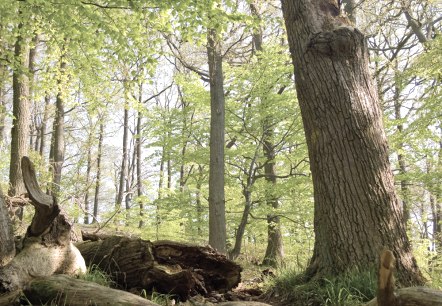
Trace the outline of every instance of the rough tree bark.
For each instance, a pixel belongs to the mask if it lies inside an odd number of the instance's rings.
[[[153,242],[116,236],[105,237],[101,241],[98,236],[84,234],[83,239],[95,239],[97,241],[85,241],[76,245],[89,266],[94,264],[110,274],[114,281],[120,286],[128,289],[133,288],[150,290],[154,288],[157,292],[178,295],[181,300],[186,300],[189,296],[199,294],[205,295],[213,291],[225,292],[238,284],[240,280],[241,267],[213,249],[209,247],[201,247],[166,241],[159,241]]]
[[[209,180],[209,244],[221,253],[226,253],[226,231],[225,208],[224,179],[224,167],[225,111],[224,82],[222,63],[222,55],[221,44],[219,34],[215,29],[208,29],[207,38],[207,47],[209,70],[211,106],[210,133],[210,157]]]
[[[10,262],[15,255],[15,247],[13,230],[11,222],[9,218],[9,211],[4,200],[2,192],[0,188],[0,268],[4,266]]]
[[[314,215],[315,239],[314,253],[306,273],[307,277],[337,274],[356,268],[365,269],[373,265],[381,248],[386,247],[391,250],[397,259],[398,280],[404,285],[423,283],[423,279],[412,253],[403,222],[403,212],[395,192],[387,151],[388,147],[382,124],[382,116],[375,87],[369,73],[367,47],[364,35],[350,25],[349,21],[341,15],[335,0],[282,0],[282,6],[295,73],[296,85],[309,153],[314,189],[315,211]]]
[[[14,56],[17,60],[16,65],[13,69],[13,124],[11,132],[11,153],[9,178],[10,188],[8,194],[12,196],[23,194],[26,191],[22,176],[21,165],[21,158],[27,154],[28,148],[28,142],[30,117],[29,94],[29,79],[28,75],[29,61],[29,39],[24,38],[24,36],[20,35],[16,39]],[[19,30],[23,29],[23,24],[19,24]]]

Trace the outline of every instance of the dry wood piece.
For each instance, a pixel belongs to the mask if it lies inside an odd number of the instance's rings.
[[[96,305],[112,305],[159,306],[139,296],[127,292],[98,285],[94,283],[72,278],[64,275],[54,275],[49,277],[39,278],[32,280],[26,287],[23,292],[27,299],[34,305],[69,305],[73,306]]]
[[[394,284],[394,278],[393,274],[395,259],[393,253],[388,250],[384,250],[380,257],[378,281],[378,290],[377,297],[369,302],[366,306],[438,306],[442,305],[442,291],[437,290],[424,287],[415,287],[403,288],[395,291]]]
[[[0,292],[9,292],[22,288],[30,281],[36,277],[48,276],[55,273],[66,274],[75,274],[86,271],[85,262],[78,250],[70,241],[71,225],[65,216],[60,214],[60,210],[54,198],[43,193],[40,189],[37,182],[34,166],[27,157],[23,157],[22,162],[22,167],[24,182],[35,209],[35,214],[31,223],[23,240],[23,249],[7,265],[0,269]]]
[[[202,247],[167,241],[152,242],[144,240],[117,236],[113,236],[102,240],[94,241],[87,241],[77,244],[78,248],[89,266],[95,264],[111,275],[118,285],[126,289],[136,288],[150,290],[154,289],[158,292],[177,295],[182,301],[193,295],[199,294],[206,295],[212,291],[225,292],[237,285],[240,281],[241,267],[209,247]]]

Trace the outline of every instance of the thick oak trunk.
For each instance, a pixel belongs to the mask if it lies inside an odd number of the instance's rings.
[[[241,267],[209,247],[201,247],[166,241],[151,242],[139,239],[131,239],[126,237],[112,236],[96,241],[86,241],[78,244],[77,246],[89,266],[95,264],[108,273],[120,287],[128,289],[143,289],[150,290],[154,289],[158,292],[177,295],[181,300],[185,300],[192,295],[200,294],[205,295],[213,291],[225,292],[238,284],[240,280]],[[93,236],[84,235],[84,239],[93,238]]]
[[[367,47],[364,35],[356,29],[340,14],[336,0],[283,0],[282,5],[295,72],[296,85],[308,147],[314,190],[315,212],[314,216],[315,238],[314,254],[306,273],[311,277],[339,273],[356,268],[365,269],[373,265],[380,250],[384,247],[390,248],[397,259],[398,279],[403,284],[420,284],[423,280],[411,251],[403,222],[403,212],[395,192],[393,177],[388,159],[388,147],[382,123],[382,116],[375,87],[369,72]]]

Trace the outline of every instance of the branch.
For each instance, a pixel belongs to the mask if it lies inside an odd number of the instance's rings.
[[[21,165],[24,183],[29,195],[31,202],[35,209],[35,213],[31,223],[28,229],[28,236],[38,236],[44,233],[45,230],[50,226],[52,222],[60,213],[60,209],[57,204],[55,197],[52,197],[42,192],[39,186],[36,178],[36,174],[34,166],[28,157],[24,156],[21,160]]]

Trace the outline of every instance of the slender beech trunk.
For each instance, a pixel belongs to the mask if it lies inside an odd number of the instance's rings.
[[[142,190],[142,158],[141,154],[142,134],[142,117],[143,115],[141,111],[138,111],[137,115],[136,134],[135,142],[136,162],[136,177],[137,183],[136,181],[137,194],[139,206],[139,215],[140,219],[139,223],[138,228],[142,228],[144,225],[144,206],[142,198],[143,193]],[[138,100],[141,107],[142,103],[142,90],[143,86],[140,83],[139,95]]]
[[[274,190],[277,182],[276,177],[276,169],[275,158],[276,156],[275,147],[273,143],[273,124],[274,120],[273,115],[270,113],[263,118],[263,151],[266,158],[264,169],[266,184],[267,188],[266,193],[266,201],[271,213],[267,214],[267,229],[268,235],[266,251],[264,257],[263,264],[268,265],[275,266],[279,263],[281,263],[284,256],[282,235],[281,231],[280,218],[278,215],[279,203],[278,197],[274,195]],[[254,31],[253,38],[255,49],[259,52],[263,51],[263,40],[261,27],[260,27]],[[255,18],[260,18],[259,14],[259,10],[256,4],[252,2],[250,6],[252,14]],[[269,102],[262,98],[262,103],[267,104]]]
[[[90,131],[88,139],[87,157],[86,176],[86,187],[84,197],[84,224],[89,224],[89,219],[90,211],[89,213],[90,208],[89,201],[89,195],[90,179],[90,175],[92,167],[92,152],[91,154],[92,148],[92,131]],[[91,126],[92,122],[90,122]]]
[[[243,239],[247,223],[248,223],[248,218],[252,208],[252,200],[250,188],[248,186],[244,186],[243,193],[245,204],[243,212],[240,223],[236,231],[235,238],[235,243],[233,248],[229,253],[229,258],[233,260],[237,258],[241,252],[242,244]]]
[[[127,101],[124,106],[124,110],[123,133],[123,146],[121,166],[119,181],[119,185],[116,202],[116,208],[117,210],[121,209],[121,206],[123,202],[125,185],[125,180],[127,179],[128,169],[128,145],[129,123],[129,106]]]
[[[382,115],[376,90],[369,72],[367,44],[364,35],[341,18],[336,0],[282,0],[282,6],[295,73],[296,85],[308,148],[314,189],[314,220],[315,242],[313,255],[306,273],[307,278],[318,277],[325,275],[337,275],[356,268],[365,269],[373,266],[383,248],[391,250],[397,259],[396,274],[398,280],[402,285],[423,284],[423,278],[413,257],[403,221],[403,211],[395,192],[393,176],[388,158],[388,144],[383,128]]]
[[[61,174],[64,161],[65,148],[64,135],[64,102],[63,98],[64,82],[62,79],[65,73],[66,67],[66,63],[62,56],[60,63],[60,72],[62,76],[57,82],[58,88],[56,99],[56,109],[55,118],[53,124],[53,133],[51,147],[51,152],[50,161],[52,174],[53,178],[52,183],[52,192],[56,195],[60,192]]]
[[[209,243],[213,248],[222,253],[226,253],[226,230],[225,207],[224,182],[224,166],[225,110],[224,81],[222,66],[222,55],[221,44],[219,34],[215,29],[208,29],[207,38],[208,42],[207,46],[210,84],[211,109],[210,132],[210,158],[209,181]]]
[[[409,196],[408,183],[404,177],[407,171],[405,157],[402,152],[404,152],[404,144],[402,140],[403,134],[403,125],[401,122],[402,118],[401,111],[402,104],[400,100],[400,94],[401,90],[397,80],[395,82],[393,99],[394,103],[394,108],[395,120],[398,122],[396,126],[397,132],[399,135],[400,142],[397,145],[397,156],[399,168],[399,173],[401,177],[400,181],[401,191],[401,200],[403,209],[404,223],[406,226],[410,217],[410,210],[408,200]],[[397,60],[396,63],[397,66]]]
[[[6,86],[5,81],[7,77],[7,71],[6,67],[0,64],[0,145],[2,145],[4,141],[5,137],[5,129],[6,109],[5,87]]]
[[[93,223],[96,223],[98,219],[99,196],[101,181],[100,182],[101,177],[101,166],[102,152],[104,133],[104,127],[103,118],[100,118],[100,126],[98,140],[97,164],[97,170],[95,186],[94,200],[93,217]]]
[[[197,232],[199,237],[201,237],[203,232],[202,231],[202,223],[203,223],[202,219],[203,209],[201,199],[201,194],[203,178],[203,166],[199,165],[198,166],[198,176],[196,184],[196,203],[197,223]]]
[[[26,192],[25,186],[23,180],[21,168],[21,158],[28,154],[28,144],[30,116],[29,93],[29,79],[28,75],[29,63],[29,40],[20,35],[16,39],[14,55],[16,60],[16,65],[13,69],[13,118],[11,134],[11,153],[9,179],[10,188],[8,194],[13,196],[22,194]],[[19,24],[19,31],[23,28],[23,24]]]
[[[39,140],[40,138],[39,150],[38,150],[41,157],[44,158],[44,154],[46,149],[46,136],[47,122],[49,119],[49,115],[50,97],[47,93],[45,96],[45,102],[43,118],[39,132],[40,132],[40,135]]]
[[[34,105],[33,109],[34,113],[30,117],[36,118],[37,106],[37,102],[35,101],[33,91],[34,93],[35,71],[35,62],[37,55],[37,46],[40,40],[39,35],[35,34],[31,41],[31,46],[29,52],[29,105]],[[32,149],[38,142],[38,136],[39,136],[38,132],[37,123],[36,119],[31,119],[30,122],[30,126],[29,145]],[[34,138],[35,135],[35,140]]]
[[[165,154],[165,148],[163,145],[162,149],[162,153],[161,156],[159,173],[158,192],[156,204],[156,223],[155,221],[156,229],[156,238],[158,241],[159,237],[159,229],[161,222],[161,211],[160,213],[161,206],[162,194],[164,182],[164,174]]]

